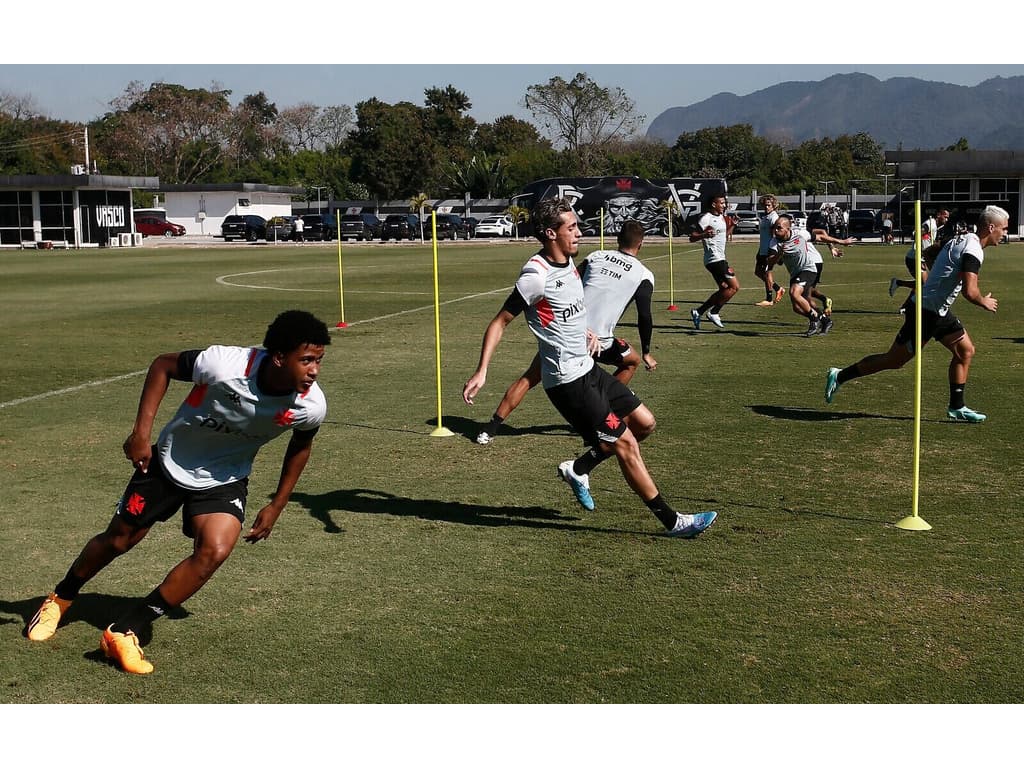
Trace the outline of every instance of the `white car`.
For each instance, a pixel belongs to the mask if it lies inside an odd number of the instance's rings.
[[[789,216],[793,219],[793,229],[806,229],[808,224],[808,216],[807,212],[800,210],[784,210],[778,212],[781,214],[785,214]]]
[[[476,229],[476,237],[487,237],[491,236],[504,237],[511,237],[513,233],[513,223],[510,217],[506,215],[499,216],[489,216],[480,221]]]

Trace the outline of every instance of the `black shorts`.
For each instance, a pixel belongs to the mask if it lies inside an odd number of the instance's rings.
[[[622,366],[624,358],[632,352],[630,345],[624,339],[615,338],[609,348],[596,355],[594,359],[598,362],[607,365],[618,367]]]
[[[588,373],[574,381],[545,390],[552,404],[588,445],[596,447],[602,442],[613,443],[626,432],[627,426],[624,419],[642,404],[639,398],[626,386],[600,366],[594,365]]]
[[[819,276],[817,270],[805,270],[791,276],[790,282],[790,286],[799,285],[805,289],[813,288],[817,283]]]
[[[940,341],[954,334],[961,336],[966,332],[962,323],[953,313],[947,313],[944,317],[922,308],[922,346],[932,339]],[[914,353],[915,331],[915,306],[913,302],[907,302],[904,324],[896,336],[896,342],[906,347],[909,352]]]
[[[248,477],[225,485],[203,490],[186,489],[173,482],[164,472],[154,447],[147,474],[136,469],[117,505],[115,514],[130,526],[137,528],[148,528],[158,522],[163,522],[171,518],[179,508],[183,509],[182,531],[186,536],[193,537],[192,518],[208,513],[229,513],[244,523],[244,512],[247,496]]]
[[[729,265],[727,260],[720,260],[704,265],[706,270],[712,275],[717,285],[722,286],[735,279],[735,272]]]

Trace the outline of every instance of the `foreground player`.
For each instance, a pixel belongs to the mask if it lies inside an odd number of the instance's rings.
[[[952,355],[948,373],[950,394],[947,415],[951,420],[977,423],[985,420],[987,416],[964,406],[964,392],[975,348],[970,337],[961,322],[950,310],[960,292],[969,301],[993,313],[997,312],[998,302],[991,294],[982,295],[978,285],[978,277],[983,262],[985,248],[998,245],[1006,234],[1009,215],[1004,209],[990,205],[985,208],[978,220],[978,234],[964,233],[945,243],[933,263],[922,289],[921,304],[922,325],[921,334],[922,345],[934,338],[949,349]],[[916,313],[912,304],[918,299],[915,294],[905,314],[904,324],[887,352],[868,356],[843,369],[830,368],[827,374],[824,400],[831,403],[839,386],[850,380],[882,371],[900,368],[914,357]]]
[[[151,364],[144,384],[135,424],[122,449],[135,471],[106,530],[91,539],[29,623],[26,635],[35,642],[49,639],[85,583],[144,538],[153,524],[167,520],[183,507],[183,532],[194,540],[193,553],[172,569],[157,588],[102,633],[101,649],[125,671],[142,675],[153,671],[153,665],[144,658],[138,637],[151,623],[195,594],[229,556],[242,530],[249,474],[258,449],[284,432],[291,432],[277,488],[270,502],[260,510],[245,540],[255,542],[268,538],[310,456],[313,439],[326,414],[326,400],[316,381],[329,337],[326,325],[309,313],[296,310],[281,313],[267,329],[262,349],[225,346],[160,355]],[[192,390],[152,446],[151,435],[154,419],[171,380],[194,382]]]
[[[591,330],[599,337],[600,348],[595,358],[599,363],[615,366],[614,376],[627,386],[642,361],[647,370],[654,370],[658,364],[650,352],[653,324],[651,302],[654,286],[654,275],[637,258],[644,239],[644,227],[636,220],[626,220],[617,235],[618,251],[600,250],[590,254],[582,261],[579,267]],[[482,445],[491,444],[503,422],[541,380],[540,357],[536,355],[527,371],[509,387],[490,421],[478,435],[475,442]],[[629,302],[635,302],[642,355],[638,353],[627,342],[614,336],[616,325]]]
[[[656,425],[653,415],[626,386],[594,362],[592,355],[598,350],[598,338],[589,332],[582,283],[573,262],[581,237],[576,216],[569,202],[563,198],[548,198],[537,204],[530,217],[542,249],[525,264],[506,303],[488,325],[483,338],[478,368],[464,386],[463,397],[468,405],[485,384],[488,366],[508,324],[525,311],[528,326],[538,341],[542,383],[552,404],[592,448],[577,459],[560,463],[557,474],[570,485],[578,502],[590,511],[595,506],[589,490],[589,473],[604,460],[614,455],[627,482],[673,537],[692,538],[712,524],[718,513],[677,514],[660,494],[640,454],[639,441],[650,435]]]

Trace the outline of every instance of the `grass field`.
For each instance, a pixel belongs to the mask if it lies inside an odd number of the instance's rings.
[[[732,243],[728,252],[744,288],[723,313],[726,329],[693,331],[688,312],[711,292],[710,281],[693,246],[674,244],[672,297],[667,243],[649,242],[640,254],[657,276],[653,373],[639,372],[632,385],[659,420],[642,452],[663,494],[680,510],[719,509],[718,522],[696,541],[669,540],[611,462],[591,476],[597,511],[582,512],[554,471],[582,448],[540,390],[531,394],[493,445],[477,446],[473,436],[536,350],[522,318],[509,328],[475,407],[463,405],[460,388],[477,364],[481,336],[534,246],[474,242],[440,247],[442,421],[456,436],[431,437],[437,414],[430,248],[347,244],[344,251],[345,329],[336,330],[320,377],[331,409],[299,488],[268,542],[240,545],[219,572],[178,614],[158,621],[146,651],[157,671],[142,678],[116,672],[98,650],[99,633],[135,597],[148,593],[189,549],[176,517],[88,584],[56,638],[38,645],[23,638],[25,623],[89,537],[103,528],[130,473],[120,447],[133,422],[144,371],[156,354],[220,343],[253,345],[279,310],[300,306],[335,324],[340,318],[336,247],[161,248],[0,254],[0,481],[1,487],[0,702],[308,703],[591,702],[705,703],[1020,702],[1024,693],[1022,537],[1019,513],[1023,419],[1018,395],[1024,339],[1024,244],[988,249],[980,285],[1001,300],[994,316],[961,299],[955,307],[978,346],[966,402],[990,417],[982,426],[946,423],[946,350],[930,344],[923,360],[920,514],[934,530],[907,533],[892,524],[912,512],[914,366],[846,384],[830,407],[822,399],[825,370],[887,348],[902,322],[886,290],[890,276],[903,275],[903,248],[861,244],[825,266],[824,287],[836,301],[835,328],[828,337],[802,338],[805,323],[785,303],[768,310],[754,307],[753,243]],[[251,481],[248,523],[275,486],[285,440],[264,448]],[[174,384],[157,423],[166,421],[188,389]],[[636,341],[635,312],[628,308],[619,333]]]

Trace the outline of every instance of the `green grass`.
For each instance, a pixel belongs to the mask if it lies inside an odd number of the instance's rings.
[[[694,332],[687,315],[712,289],[694,248],[674,246],[674,296],[670,296],[668,244],[651,242],[641,254],[657,276],[653,373],[639,372],[633,386],[659,420],[642,452],[663,494],[680,510],[719,509],[719,521],[696,541],[668,540],[610,462],[591,476],[597,511],[579,510],[554,468],[581,448],[541,391],[532,392],[493,445],[480,448],[471,439],[536,349],[522,318],[509,327],[475,407],[462,404],[461,386],[476,366],[482,334],[533,247],[530,243],[442,245],[440,256],[442,422],[457,436],[437,439],[432,260],[429,247],[345,245],[345,328],[336,332],[321,373],[330,411],[300,485],[268,542],[240,545],[213,579],[174,616],[157,621],[147,653],[157,671],[144,679],[119,673],[100,658],[98,634],[134,596],[146,595],[190,549],[176,517],[88,584],[64,627],[45,645],[23,639],[24,624],[89,537],[103,528],[130,473],[119,447],[132,425],[144,370],[156,354],[218,343],[257,344],[275,313],[294,306],[311,310],[333,325],[341,319],[335,247],[155,248],[0,255],[4,336],[0,340],[0,560],[1,702],[571,702],[1016,702],[1024,690],[1024,664],[1016,654],[1024,611],[1019,503],[1022,419],[1018,393],[1024,337],[1024,245],[989,248],[980,284],[1001,300],[993,316],[960,299],[955,308],[978,345],[966,402],[990,416],[983,426],[945,422],[947,351],[933,343],[923,360],[920,514],[934,530],[907,533],[892,524],[913,511],[913,366],[846,384],[830,407],[823,403],[824,370],[887,348],[902,322],[886,292],[889,276],[903,274],[903,248],[861,245],[825,265],[825,287],[836,303],[835,329],[827,338],[800,338],[806,324],[785,303],[769,310],[754,307],[753,242],[732,242],[728,253],[744,288],[723,314],[727,329]],[[248,522],[276,483],[284,440],[263,449],[252,478]],[[187,391],[176,383],[164,402],[161,425]],[[629,308],[619,332],[636,342],[635,313]]]

